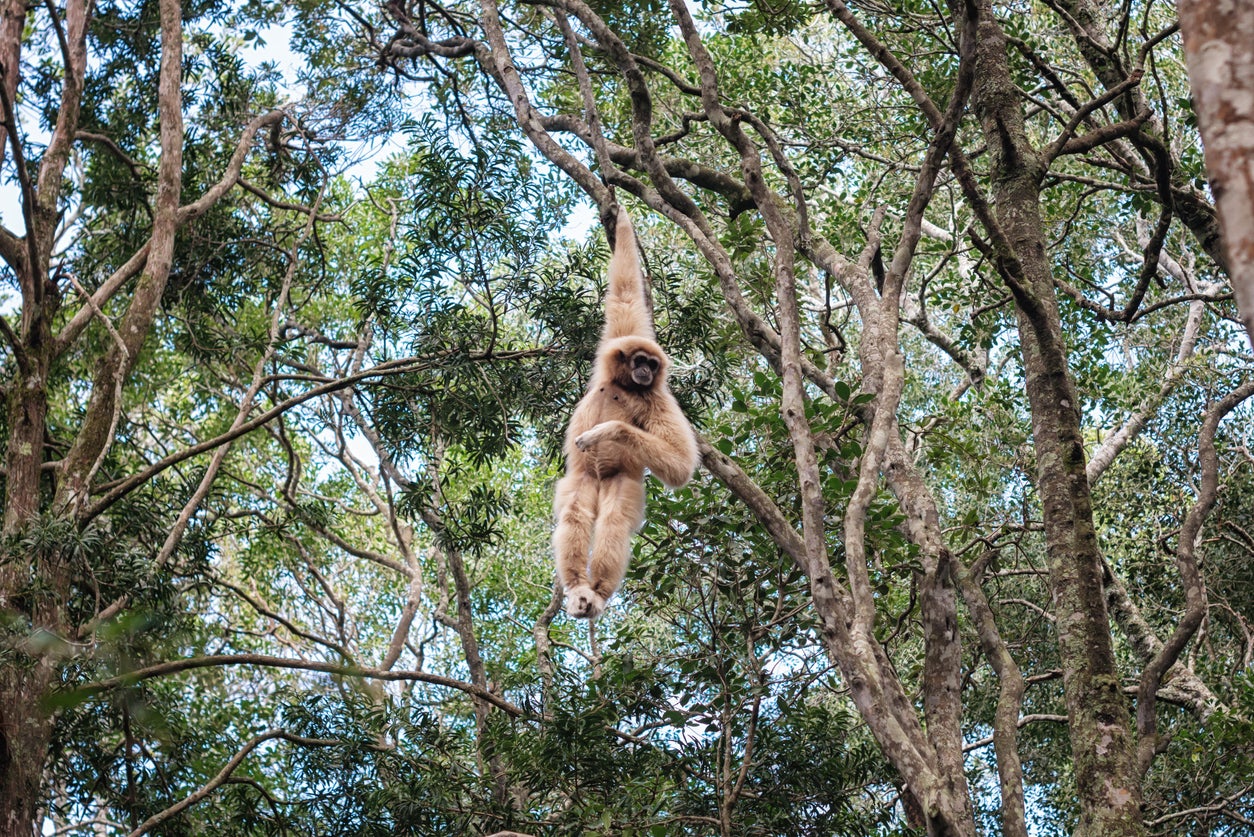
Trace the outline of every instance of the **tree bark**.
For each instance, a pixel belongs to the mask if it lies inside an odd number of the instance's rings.
[[[1230,280],[1248,339],[1254,346],[1254,6],[1239,0],[1180,0],[1178,7],[1193,100],[1204,145],[1205,161],[1211,188],[1215,195],[1223,244],[1228,260]]]
[[[25,0],[6,0],[0,8],[0,93],[3,97],[4,107],[0,113],[16,112],[16,94],[20,73],[21,38],[27,15],[27,5]],[[0,163],[4,160],[9,151],[10,138],[7,117],[0,126]]]

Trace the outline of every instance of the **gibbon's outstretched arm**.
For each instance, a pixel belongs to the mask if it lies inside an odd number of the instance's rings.
[[[699,461],[694,432],[666,383],[670,361],[656,341],[644,295],[644,284],[634,232],[627,214],[619,207],[615,225],[614,248],[609,267],[604,326],[590,385],[573,413],[566,437],[567,472],[557,485],[554,503],[556,523],[553,540],[558,575],[567,593],[567,613],[580,619],[598,616],[623,579],[630,556],[631,535],[644,523],[644,476],[647,469],[672,489],[688,482]]]
[[[644,278],[640,263],[637,243],[632,224],[626,211],[620,207],[617,212],[617,218],[613,249],[608,270],[608,284],[605,302],[605,323],[602,335],[602,345],[608,340],[626,336],[639,336],[653,340],[655,336],[649,312],[645,302],[643,283]]]

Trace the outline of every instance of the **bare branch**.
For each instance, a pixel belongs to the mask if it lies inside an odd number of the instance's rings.
[[[85,140],[101,144],[130,169],[132,176],[138,181],[144,173],[140,169],[146,167],[130,156],[109,136],[93,132],[79,130],[76,135],[76,139]]]

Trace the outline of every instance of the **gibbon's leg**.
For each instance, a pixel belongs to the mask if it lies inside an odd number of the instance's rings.
[[[593,590],[604,600],[608,600],[619,587],[625,574],[631,552],[631,535],[643,525],[645,493],[643,481],[625,474],[602,481],[599,491],[599,511],[595,527],[595,539],[592,547],[591,574]]]
[[[588,572],[589,552],[597,507],[597,480],[582,474],[568,474],[559,481],[556,488],[554,506],[556,525],[552,536],[558,576],[567,594],[567,610],[570,615],[579,618],[596,615],[588,611],[595,610],[598,614],[605,604],[593,591]]]

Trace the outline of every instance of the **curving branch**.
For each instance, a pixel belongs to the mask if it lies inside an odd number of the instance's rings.
[[[1054,142],[1041,152],[1045,168],[1061,153],[1080,153],[1102,144],[1136,129],[1151,116],[1147,108],[1140,111],[1127,123],[1135,126],[1098,141],[1097,137],[1110,133],[1115,126],[1104,126],[1077,140],[1072,140],[1076,130],[1093,113],[1140,84],[1144,71],[1138,68],[1119,84],[1112,87],[1103,94],[1086,103],[1077,109]]]
[[[528,137],[545,156],[565,172],[588,194],[599,207],[606,207],[611,203],[606,186],[586,166],[558,144],[544,128],[538,113],[532,105],[506,43],[499,17],[499,11],[495,0],[485,0],[482,5],[481,23],[489,45],[476,48],[475,55],[481,66],[490,73],[507,96],[514,107],[518,122]]]
[[[717,169],[687,159],[658,153],[658,157],[667,174],[671,177],[687,181],[700,188],[718,194],[729,203],[729,215],[733,218],[756,205],[750,190],[739,180]],[[565,113],[542,117],[542,123],[547,129],[575,134],[591,148],[594,144],[594,138],[589,124]],[[610,161],[616,165],[646,173],[647,167],[642,155],[638,150],[607,141],[605,145]]]
[[[89,521],[130,493],[173,465],[219,447],[259,428],[295,407],[312,399],[350,387],[364,380],[393,376],[421,370],[439,362],[444,355],[438,354],[431,357],[410,357],[383,362],[361,372],[325,382],[305,392],[287,399],[252,419],[210,439],[169,455],[127,478],[105,491],[103,497],[90,507],[82,518],[84,522]],[[548,349],[514,351],[470,356],[470,361],[511,360],[550,354]]]
[[[294,659],[261,654],[229,654],[187,658],[152,665],[76,688],[72,693],[77,696],[90,697],[147,680],[204,668],[218,668],[243,665],[322,673],[338,676],[393,682],[404,681],[420,682],[460,691],[484,701],[514,717],[529,717],[530,713],[485,688],[451,678],[419,671],[374,668]]]
[[[1086,466],[1086,475],[1091,486],[1096,484],[1118,455],[1133,441],[1156,414],[1160,406],[1183,379],[1190,366],[1189,361],[1193,357],[1198,333],[1206,306],[1202,301],[1194,301],[1190,307],[1175,359],[1164,375],[1157,392],[1143,400],[1118,430],[1108,436],[1094,452]]]
[[[275,109],[253,119],[246,126],[221,178],[199,198],[190,204],[178,208],[173,214],[178,228],[201,216],[216,204],[232,188],[242,180],[241,173],[254,139],[261,128],[274,124],[286,116],[286,110]],[[147,268],[152,245],[151,239],[143,245],[92,294],[91,301],[96,307],[102,308],[130,280]],[[91,306],[85,305],[70,320],[55,337],[55,354],[61,354],[75,341],[92,318]]]
[[[1155,708],[1158,689],[1166,672],[1172,667],[1201,624],[1206,612],[1206,593],[1196,554],[1202,527],[1218,496],[1218,459],[1214,439],[1219,424],[1226,415],[1254,394],[1254,381],[1248,381],[1208,408],[1205,414],[1198,442],[1201,477],[1197,498],[1187,514],[1179,533],[1176,551],[1176,562],[1185,595],[1185,609],[1175,629],[1156,656],[1142,671],[1137,696],[1137,728],[1140,739],[1137,753],[1138,763],[1142,774],[1148,770],[1159,747]]]
[[[217,774],[189,796],[150,817],[129,833],[127,837],[141,837],[166,821],[202,801],[220,786],[226,783],[251,752],[263,743],[273,740],[284,740],[304,746],[336,746],[342,743],[334,740],[314,739],[296,736],[280,729],[273,729],[254,737],[244,744]]]

